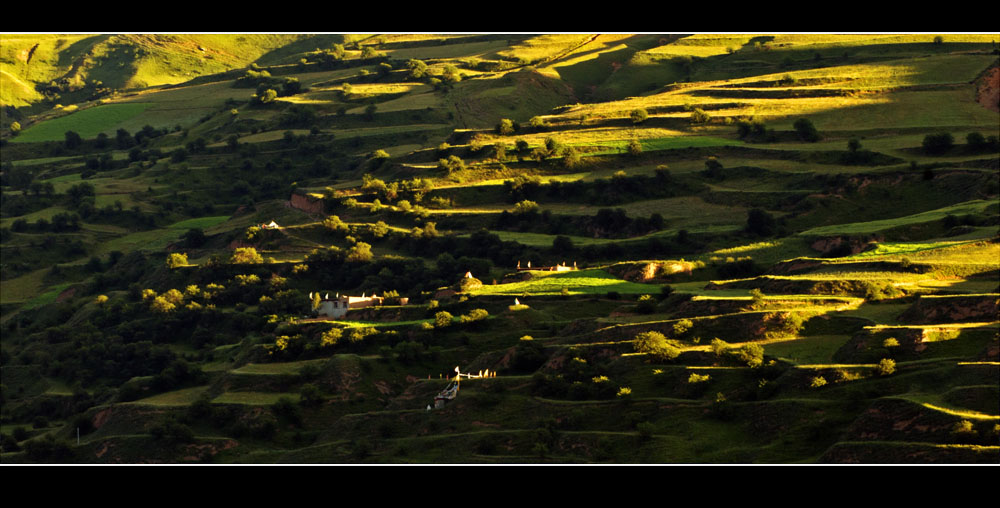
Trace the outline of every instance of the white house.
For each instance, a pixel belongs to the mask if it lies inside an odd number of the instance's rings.
[[[320,301],[319,307],[316,309],[317,315],[335,318],[343,318],[350,309],[354,309],[375,306],[379,306],[383,305],[384,297],[374,296],[365,296],[364,294],[360,297],[337,294],[334,298],[330,298],[328,292]],[[408,302],[408,298],[400,298],[400,305],[406,305]]]

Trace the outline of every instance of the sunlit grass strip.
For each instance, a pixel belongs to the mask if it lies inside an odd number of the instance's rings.
[[[827,369],[834,368],[845,368],[868,369],[874,369],[878,364],[801,364],[799,365],[795,365],[794,368],[809,370]]]
[[[870,258],[874,257],[893,256],[938,250],[950,247],[972,244],[980,242],[980,240],[969,240],[965,241],[924,242],[916,243],[898,243],[894,242],[877,244],[875,249],[838,259],[840,261],[845,261]]]
[[[650,294],[659,290],[659,286],[642,284],[631,282],[618,278],[603,270],[597,269],[590,269],[566,272],[532,272],[533,278],[526,281],[494,285],[485,285],[469,293],[480,295],[492,294],[503,295],[554,295],[561,294],[564,288],[570,295],[597,294],[613,291],[620,293],[637,294]]]
[[[928,403],[920,403],[923,407],[947,414],[964,418],[975,419],[985,421],[990,421],[995,420],[1000,421],[1000,415],[990,415],[982,413],[976,411],[966,410],[965,411],[946,408]]]
[[[406,321],[390,322],[359,321],[347,320],[321,320],[309,321],[312,323],[327,323],[346,328],[375,327],[381,327],[385,328],[392,327],[418,325],[425,322],[433,322],[433,319],[427,319]]]
[[[865,326],[864,329],[873,331],[877,331],[885,329],[952,329],[975,328],[983,328],[1000,325],[1000,321],[993,321],[991,322],[950,323],[936,324],[914,325],[875,325]]]

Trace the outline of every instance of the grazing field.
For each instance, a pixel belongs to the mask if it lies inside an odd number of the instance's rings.
[[[13,142],[26,143],[45,141],[63,141],[66,131],[75,131],[83,138],[92,138],[102,132],[113,135],[116,128],[130,119],[139,115],[152,105],[148,103],[133,103],[129,104],[107,104],[74,112],[68,115],[42,123],[27,129],[19,136],[12,139]]]

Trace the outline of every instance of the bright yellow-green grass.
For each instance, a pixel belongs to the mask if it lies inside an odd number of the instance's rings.
[[[878,243],[874,249],[839,259],[848,260],[875,258],[888,258],[905,256],[911,259],[960,262],[974,262],[991,259],[995,260],[1000,259],[1000,244],[972,240],[968,241],[907,242],[892,242]]]
[[[538,62],[564,53],[571,49],[583,43],[592,36],[588,34],[559,34],[557,35],[540,35],[519,43],[508,49],[496,52],[498,56],[530,63]]]
[[[602,294],[612,291],[628,294],[650,294],[659,292],[659,286],[635,283],[626,281],[613,276],[604,270],[596,269],[581,270],[564,272],[532,272],[533,278],[526,281],[495,285],[485,284],[480,288],[469,292],[478,295],[506,295],[519,296],[523,294],[534,295],[553,295],[560,294],[565,287],[570,295],[593,294]]]
[[[81,52],[73,49],[75,44],[95,37],[90,35],[0,34],[0,103],[16,107],[25,106],[42,99],[42,95],[35,90],[35,83],[46,83],[63,76],[70,68],[71,60],[65,58],[60,62],[60,54],[79,56]]]
[[[892,397],[915,402],[928,409],[963,418],[983,421],[1000,420],[1000,415],[992,415],[954,406],[944,401],[941,394],[930,393],[919,393],[912,392]]]
[[[577,48],[573,52],[542,67],[543,71],[548,70],[557,77],[562,77],[571,81],[578,81],[582,76],[573,76],[580,72],[596,75],[599,79],[613,71],[613,67],[607,62],[602,59],[602,55],[607,55],[613,58],[615,53],[622,54],[628,50],[628,41],[640,36],[625,34],[602,34],[586,44]],[[616,60],[620,61],[625,58],[619,56]],[[596,69],[593,65],[597,65]]]
[[[904,225],[916,224],[940,220],[949,215],[962,216],[960,215],[980,213],[990,206],[995,206],[997,201],[989,200],[974,200],[942,208],[898,218],[873,221],[832,225],[814,228],[800,233],[801,236],[828,236],[840,234],[861,234],[872,233]]]
[[[852,129],[860,125],[883,127],[943,125],[996,125],[996,115],[975,103],[970,81],[991,63],[995,57],[987,55],[945,55],[924,58],[826,68],[814,70],[785,72],[748,78],[743,81],[779,80],[788,75],[797,78],[825,78],[834,81],[826,84],[787,88],[835,88],[853,91],[887,90],[903,86],[938,84],[966,84],[954,90],[934,91],[899,91],[889,94],[859,94],[848,96],[776,99],[714,97],[691,94],[697,90],[704,90],[721,83],[711,82],[695,83],[662,93],[591,105],[575,105],[560,116],[573,118],[585,113],[600,117],[623,117],[634,108],[685,105],[696,107],[703,104],[740,102],[748,106],[710,112],[711,116],[754,116],[768,118],[794,118],[810,116],[819,129]],[[664,116],[685,117],[691,113],[673,113]],[[949,108],[940,108],[942,101],[951,104]]]

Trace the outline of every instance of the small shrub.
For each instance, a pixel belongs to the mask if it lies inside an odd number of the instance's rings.
[[[638,108],[630,112],[630,118],[633,124],[638,124],[644,122],[648,117],[648,112],[642,108]]]
[[[680,350],[675,343],[667,340],[665,336],[661,333],[653,331],[639,333],[634,342],[634,347],[637,352],[647,354],[654,358],[656,361],[672,360],[676,358],[680,355]]]
[[[816,376],[811,378],[810,383],[810,388],[819,388],[826,385],[827,383],[826,379],[821,376]]]
[[[720,357],[731,347],[728,343],[718,338],[714,338],[710,343],[710,347],[713,352],[716,356]]]
[[[704,374],[706,375],[700,375],[696,373],[692,373],[689,377],[687,382],[690,384],[704,383],[710,380],[710,375]]]
[[[446,311],[441,311],[435,314],[435,328],[445,328],[451,325],[453,319],[453,315]]]
[[[896,369],[896,363],[894,360],[887,358],[882,358],[876,366],[876,372],[881,376],[887,376],[895,373]]]

